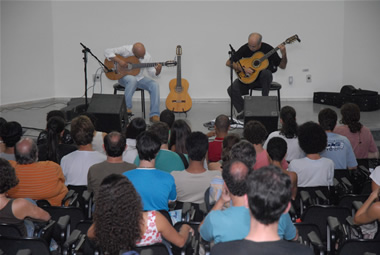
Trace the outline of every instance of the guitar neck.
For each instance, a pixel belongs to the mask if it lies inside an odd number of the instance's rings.
[[[133,69],[142,68],[153,67],[159,64],[163,65],[164,67],[165,63],[166,62],[156,62],[154,63],[144,63],[130,64],[128,67],[128,69]]]
[[[181,57],[179,54],[177,57],[177,87],[181,87],[182,86],[181,83],[181,78],[182,80],[181,73]]]
[[[263,57],[259,59],[262,61],[263,61],[267,59],[272,55],[279,50],[279,49],[278,45],[276,48],[274,48],[263,56]],[[284,45],[287,44],[285,43],[287,42],[284,42],[280,44]]]

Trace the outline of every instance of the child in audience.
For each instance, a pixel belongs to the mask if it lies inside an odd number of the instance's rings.
[[[230,128],[230,121],[228,116],[221,114],[223,115],[220,115],[216,118],[214,127],[215,131],[208,134],[208,136],[216,136],[214,140],[210,142],[209,141],[208,156],[208,161],[211,162],[217,162],[221,160],[222,148],[223,148],[222,144],[224,139],[228,134],[228,132]]]

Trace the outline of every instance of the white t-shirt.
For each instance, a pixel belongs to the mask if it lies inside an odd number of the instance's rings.
[[[123,154],[123,161],[133,164],[138,154],[136,146],[136,139],[132,139],[128,138],[126,140],[127,147]]]
[[[284,135],[280,134],[280,131],[275,131],[271,133],[270,133],[267,139],[264,144],[264,149],[267,149],[267,145],[270,139],[274,137],[280,137],[284,139],[286,141],[287,145],[287,149],[286,160],[289,162],[293,160],[293,159],[297,159],[305,157],[306,155],[300,147],[298,141],[298,137],[294,138],[286,138]]]
[[[371,174],[370,177],[379,187],[380,185],[380,166],[377,166]]]

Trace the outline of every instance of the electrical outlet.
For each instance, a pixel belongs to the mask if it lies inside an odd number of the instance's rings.
[[[93,74],[93,82],[101,81],[100,80],[100,74]]]
[[[312,82],[312,78],[311,74],[307,75],[306,76],[306,82],[310,82],[308,83]]]
[[[289,76],[288,79],[289,86],[290,85],[294,84],[293,83],[293,76]]]

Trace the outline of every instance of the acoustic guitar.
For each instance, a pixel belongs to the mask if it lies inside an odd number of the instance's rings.
[[[279,48],[278,46],[265,54],[264,53],[259,51],[254,53],[251,57],[247,58],[243,58],[239,61],[238,61],[242,67],[246,67],[250,68],[253,72],[252,74],[248,75],[244,72],[242,71],[236,72],[239,80],[243,83],[245,84],[249,84],[255,81],[258,76],[260,72],[260,71],[265,69],[269,66],[269,62],[268,58],[276,52]],[[295,35],[282,42],[281,45],[283,45],[290,44],[296,41],[300,42],[301,41],[298,36],[299,35]]]
[[[167,66],[168,67],[177,65],[176,61],[157,62],[151,63],[140,63],[139,59],[137,57],[133,56],[127,57],[125,58],[119,55],[116,55],[127,63],[127,66],[125,67],[120,66],[116,61],[111,61],[107,59],[105,59],[104,63],[106,67],[110,70],[113,70],[110,72],[105,72],[106,77],[112,80],[118,80],[126,75],[131,75],[135,76],[139,74],[141,68],[153,67],[159,64],[163,66]]]
[[[170,111],[177,112],[186,112],[190,110],[192,106],[192,101],[188,93],[189,82],[181,77],[181,61],[182,49],[179,44],[176,49],[177,61],[177,79],[172,79],[169,83],[170,92],[166,100],[166,106]]]

